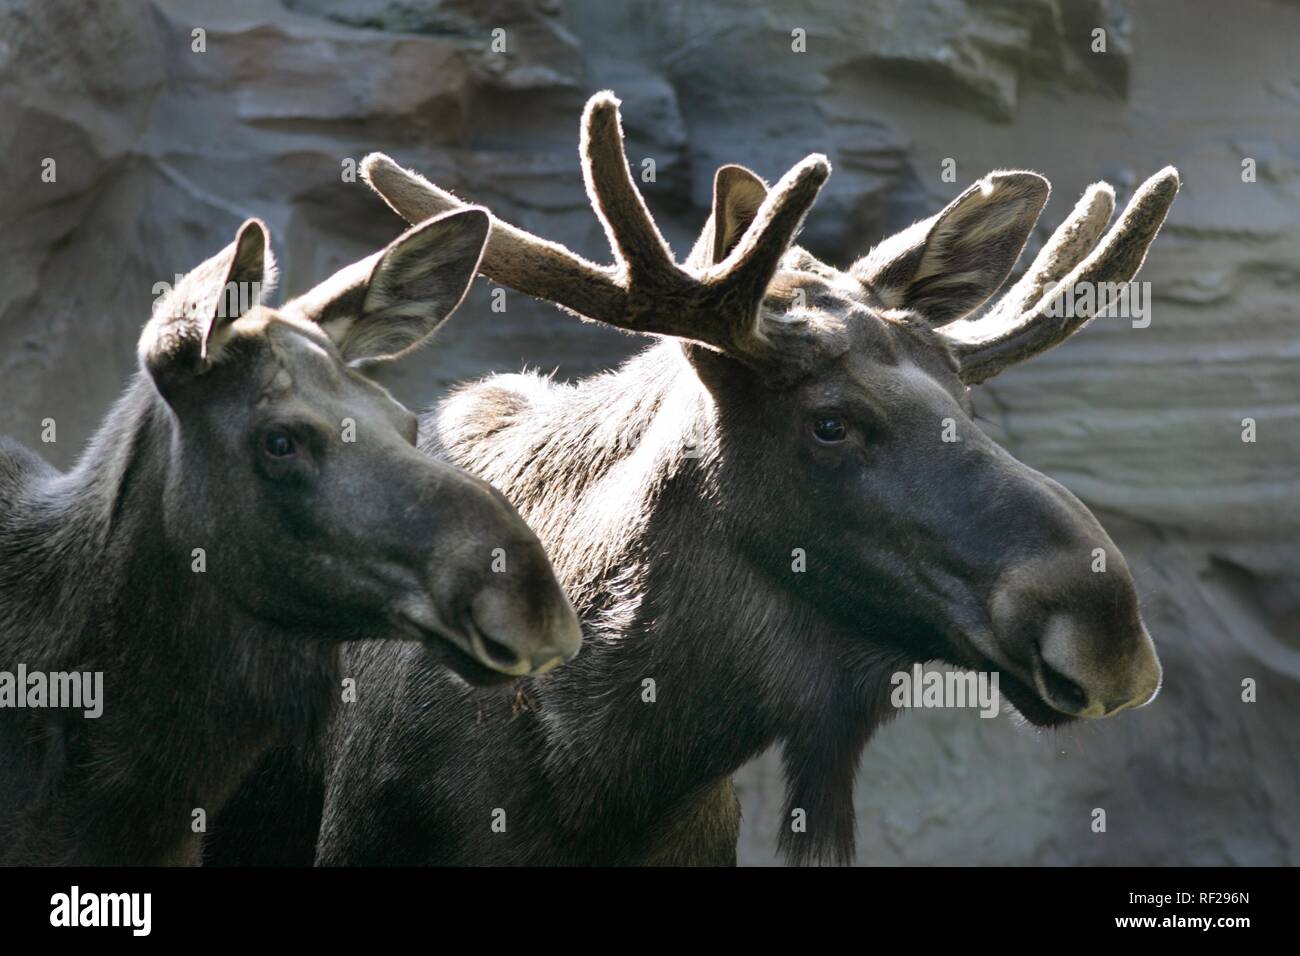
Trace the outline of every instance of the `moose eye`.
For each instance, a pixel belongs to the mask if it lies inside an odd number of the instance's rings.
[[[291,457],[296,453],[297,445],[293,436],[283,429],[271,429],[264,434],[263,441],[263,448],[267,455],[273,458],[282,459]]]
[[[818,441],[827,444],[836,444],[844,441],[847,436],[847,427],[843,420],[835,417],[825,416],[815,420],[813,424],[813,434]]]

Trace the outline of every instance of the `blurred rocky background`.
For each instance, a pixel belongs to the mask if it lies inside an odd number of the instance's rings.
[[[1167,673],[1158,704],[1113,721],[1044,734],[974,713],[913,712],[883,729],[865,755],[858,795],[861,864],[1300,864],[1300,102],[1300,5],[1270,0],[845,0],[819,3],[766,0],[446,0],[153,0],[0,0],[0,428],[66,467],[133,369],[135,342],[160,283],[223,247],[246,215],[268,221],[283,268],[282,295],[295,293],[398,235],[402,224],[348,174],[348,163],[377,148],[525,227],[605,261],[606,243],[583,198],[576,153],[577,117],[587,95],[607,86],[622,96],[633,162],[653,158],[657,176],[642,189],[680,253],[703,223],[715,167],[740,161],[772,180],[809,151],[827,152],[836,170],[806,228],[806,245],[844,265],[882,236],[932,212],[989,168],[1031,167],[1055,185],[1031,253],[1090,181],[1105,177],[1122,193],[1167,162],[1179,166],[1186,184],[1142,274],[1155,293],[1150,327],[1100,319],[1067,345],[976,390],[985,425],[1021,459],[1061,480],[1097,510],[1133,565]],[[608,367],[640,346],[636,339],[580,322],[510,292],[505,314],[494,313],[482,279],[432,348],[385,374],[409,404],[430,404],[450,382],[527,365],[575,377]],[[743,770],[744,863],[773,863],[782,783],[773,753]],[[58,421],[57,444],[39,444],[42,419]],[[1107,833],[1091,832],[1092,808],[1107,810]],[[1244,678],[1258,683],[1258,702],[1241,702]],[[1257,442],[1242,442],[1243,417],[1256,420]],[[940,178],[945,159],[955,161],[956,182]],[[42,180],[45,159],[55,159],[56,181]],[[1092,51],[1100,27],[1107,51]]]

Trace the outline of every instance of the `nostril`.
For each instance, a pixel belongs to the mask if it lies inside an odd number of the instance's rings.
[[[520,662],[520,657],[513,649],[502,643],[480,633],[479,638],[484,652],[495,666],[507,669],[515,667]]]
[[[1088,707],[1088,695],[1080,685],[1052,667],[1039,655],[1040,674],[1044,685],[1053,703],[1061,709],[1073,712],[1082,712]]]

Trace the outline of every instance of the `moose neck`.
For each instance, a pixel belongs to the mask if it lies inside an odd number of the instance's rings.
[[[735,502],[741,492],[718,445],[713,400],[676,342],[668,340],[639,354],[616,371],[568,388],[517,378],[483,383],[446,403],[439,419],[441,441],[453,460],[499,486],[539,534],[583,621],[587,639],[579,658],[527,690],[545,714],[553,751],[546,764],[554,786],[567,796],[563,811],[588,840],[600,841],[608,834],[661,834],[676,821],[710,812],[701,808],[742,764],[778,741],[783,741],[790,808],[801,808],[811,821],[807,844],[790,843],[791,857],[845,857],[853,840],[852,779],[859,755],[887,702],[888,680],[898,661],[848,634],[745,555],[736,524],[747,517]],[[653,855],[662,847],[597,847],[592,854]],[[481,426],[488,409],[508,421],[509,433]],[[852,654],[868,658],[845,666]]]
[[[16,658],[33,671],[102,672],[102,716],[89,719],[77,710],[26,711],[27,719],[40,723],[47,746],[41,758],[40,798],[54,832],[46,845],[78,862],[184,862],[195,854],[198,836],[190,826],[194,809],[212,816],[259,753],[293,728],[307,730],[323,722],[336,656],[314,640],[287,640],[222,597],[193,552],[170,531],[167,513],[178,458],[174,419],[149,380],[139,375],[119,400],[73,471],[48,476],[29,487],[24,506],[8,518],[10,539],[31,542],[21,566],[8,554],[0,573],[6,578],[7,622],[18,637]],[[13,586],[16,572],[26,584]]]

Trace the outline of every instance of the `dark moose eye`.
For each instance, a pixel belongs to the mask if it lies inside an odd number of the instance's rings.
[[[827,444],[836,444],[844,441],[847,435],[847,428],[842,419],[827,416],[816,419],[813,424],[813,432],[816,439],[820,442]]]
[[[293,456],[296,451],[296,443],[292,435],[282,429],[272,429],[265,433],[263,440],[264,451],[271,457],[281,459]]]

